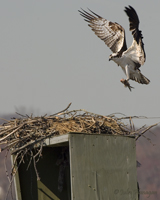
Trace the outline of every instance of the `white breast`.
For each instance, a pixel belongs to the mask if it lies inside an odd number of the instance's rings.
[[[124,54],[122,54],[122,56],[118,58],[118,57],[113,58],[113,60],[116,64],[117,62],[117,65],[121,66],[121,67],[124,72],[125,74],[126,72],[125,71],[125,67],[126,65],[130,66],[130,67],[133,71],[135,67],[135,63],[128,57]]]

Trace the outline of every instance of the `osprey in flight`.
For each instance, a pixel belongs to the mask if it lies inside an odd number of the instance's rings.
[[[127,87],[131,90],[132,87],[131,87],[129,83],[129,79],[130,79],[142,84],[149,84],[150,80],[144,76],[141,72],[139,68],[144,64],[146,57],[144,49],[144,44],[142,40],[143,38],[142,34],[138,27],[139,27],[139,19],[137,14],[134,8],[130,6],[125,8],[124,12],[125,11],[129,18],[130,26],[130,30],[132,33],[133,37],[133,41],[131,46],[127,49],[126,41],[125,36],[125,31],[123,27],[117,23],[114,23],[110,21],[105,19],[93,12],[94,11],[88,10],[92,13],[86,12],[86,11],[82,9],[82,11],[79,10],[81,16],[83,16],[85,21],[89,23],[90,24],[88,24],[99,38],[104,41],[107,46],[111,49],[113,53],[109,56],[109,61],[112,60],[119,66],[121,66],[122,70],[123,70],[127,77],[127,79],[121,79],[121,82]]]

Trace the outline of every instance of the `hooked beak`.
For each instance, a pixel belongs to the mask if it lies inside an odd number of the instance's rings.
[[[113,60],[112,59],[111,55],[109,58],[109,61]]]

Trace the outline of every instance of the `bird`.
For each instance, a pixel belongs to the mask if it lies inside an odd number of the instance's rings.
[[[81,10],[78,10],[80,14],[88,24],[88,25],[100,39],[104,41],[106,45],[110,48],[113,53],[109,56],[109,61],[114,61],[117,65],[121,67],[126,76],[126,79],[120,79],[121,83],[123,83],[125,87],[129,87],[130,92],[133,87],[130,85],[129,80],[133,80],[141,84],[149,84],[150,80],[141,73],[140,68],[145,62],[146,60],[146,56],[144,48],[143,38],[142,31],[139,30],[139,24],[140,22],[137,14],[135,10],[132,6],[129,5],[128,7],[125,7],[124,11],[127,15],[129,19],[129,29],[131,32],[133,37],[133,41],[130,47],[128,49],[127,47],[124,28],[119,24],[115,22],[114,23],[104,18],[92,11],[92,10],[88,9],[88,12],[81,8]]]

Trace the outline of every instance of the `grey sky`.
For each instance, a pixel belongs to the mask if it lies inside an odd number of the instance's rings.
[[[0,83],[1,87],[0,110],[0,114],[13,113],[24,108],[29,111],[33,109],[36,114],[54,113],[64,108],[72,101],[72,105],[70,109],[78,109],[82,108],[95,113],[107,115],[112,113],[119,112],[129,115],[141,115],[159,117],[160,115],[159,103],[160,99],[160,93],[159,46],[159,22],[160,14],[159,10],[160,2],[157,0],[148,1],[130,0],[114,1],[100,0],[67,0],[56,1],[54,0],[29,0],[25,1],[17,0],[0,1]],[[129,31],[129,25],[128,18],[124,12],[124,6],[132,5],[136,10],[140,19],[140,25],[144,38],[145,49],[147,57],[145,65],[141,67],[142,73],[152,81],[149,85],[141,85],[132,81],[129,83],[136,88],[131,92],[120,83],[120,79],[125,77],[121,69],[113,62],[109,62],[108,58],[111,52],[107,46],[92,32],[78,12],[79,7],[86,9],[87,7],[103,17],[120,24],[125,28],[128,47],[132,42],[132,37]],[[155,119],[144,123],[151,123],[160,121],[160,119]]]

